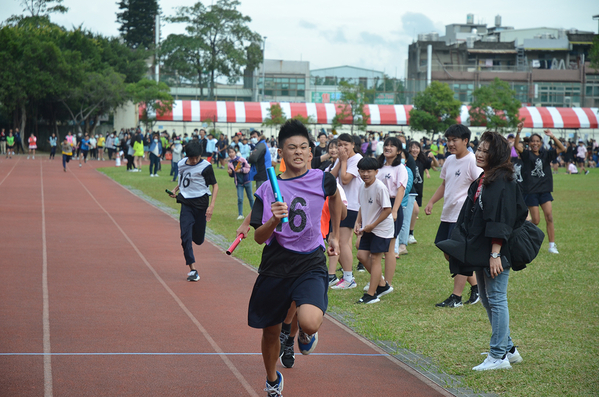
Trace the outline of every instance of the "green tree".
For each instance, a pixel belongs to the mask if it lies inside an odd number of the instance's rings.
[[[476,126],[481,126],[486,125],[488,129],[502,132],[506,129],[515,129],[522,120],[519,119],[519,111],[521,107],[521,103],[516,97],[516,92],[510,88],[509,84],[497,78],[491,84],[482,86],[473,91],[473,99],[469,112],[471,125]]]
[[[354,126],[361,130],[365,131],[368,124],[369,115],[365,113],[364,109],[367,90],[363,85],[350,83],[346,81],[341,81],[338,86],[341,93],[340,101],[337,105],[339,112],[334,117],[332,121],[332,127],[335,129],[344,124],[351,124],[351,133],[353,136]]]
[[[591,63],[591,67],[596,68],[594,69],[599,69],[599,35],[595,35],[593,39],[592,45],[589,51],[589,58]]]
[[[200,87],[200,98],[204,100],[204,89],[208,83],[208,76],[207,47],[204,42],[200,37],[181,34],[171,34],[161,43],[159,53],[162,60],[163,72],[174,75],[177,81],[177,85],[181,85],[182,78],[195,83]]]
[[[110,68],[100,72],[92,72],[84,73],[82,81],[66,90],[61,97],[61,101],[70,114],[72,120],[81,133],[83,125],[85,128],[85,132],[93,133],[98,124],[100,116],[123,104],[129,99],[130,95],[124,82],[125,76],[115,72]]]
[[[279,103],[273,103],[268,110],[268,114],[264,121],[263,120],[262,126],[269,127],[274,127],[275,131],[279,129],[279,127],[287,121],[287,118]]]
[[[0,62],[3,66],[0,70],[0,102],[7,112],[16,112],[19,119],[19,128],[25,132],[28,115],[28,109],[36,113],[35,105],[46,97],[54,95],[62,89],[63,82],[69,71],[69,66],[60,48],[57,43],[64,32],[60,27],[50,23],[45,19],[36,18],[32,24],[32,18],[24,18],[14,25],[5,25],[0,30]]]
[[[400,79],[394,78],[384,75],[383,79],[377,79],[375,86],[375,98],[377,93],[392,93],[394,98],[394,104],[403,104],[405,101],[405,88],[403,83]]]
[[[190,42],[193,50],[200,51],[202,62],[209,75],[209,90],[208,99],[212,100],[214,96],[214,88],[215,80],[220,77],[227,77],[231,83],[238,80],[243,66],[257,64],[261,58],[257,44],[261,37],[246,25],[251,22],[251,18],[240,13],[237,8],[241,3],[237,0],[217,0],[215,4],[205,7],[200,1],[190,7],[178,7],[175,16],[166,19],[171,22],[187,24],[186,29],[187,35],[196,39]]]
[[[156,115],[162,116],[165,112],[172,109],[174,100],[170,94],[170,89],[165,83],[143,78],[139,82],[128,85],[127,90],[134,103],[142,106],[143,110],[140,120],[144,125],[147,130],[151,129],[156,122]]]
[[[460,113],[461,101],[454,99],[454,93],[451,89],[448,84],[434,81],[423,91],[418,93],[414,99],[414,107],[409,111],[410,121],[410,128],[414,131],[425,131],[433,134],[446,130],[449,126],[457,123],[456,119]]]
[[[65,13],[68,11],[68,7],[62,5],[63,0],[21,0],[20,4],[24,7],[23,11],[30,13],[32,17],[38,17],[47,16],[51,13]]]
[[[119,30],[124,40],[130,48],[137,49],[149,49],[154,47],[155,29],[155,18],[159,13],[158,0],[121,0],[117,3],[121,12],[117,13],[117,21],[120,25]]]

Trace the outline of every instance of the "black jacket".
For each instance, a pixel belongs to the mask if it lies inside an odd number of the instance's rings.
[[[482,191],[476,201],[474,200],[480,177],[469,187],[468,196],[463,205],[455,228],[449,240],[442,241],[436,244],[439,248],[450,256],[450,270],[452,274],[471,275],[473,271],[489,268],[489,263],[492,246],[492,239],[502,239],[501,258],[503,268],[511,267],[513,263],[510,240],[513,232],[525,223],[528,210],[523,198],[519,185],[515,180],[508,181],[500,177],[488,186],[483,186]]]

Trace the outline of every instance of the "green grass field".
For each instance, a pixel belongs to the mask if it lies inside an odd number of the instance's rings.
[[[523,363],[514,365],[512,370],[479,372],[470,369],[484,360],[480,353],[487,351],[491,332],[486,313],[481,304],[453,309],[440,309],[433,305],[449,296],[453,285],[446,261],[433,243],[443,202],[436,203],[432,216],[420,215],[415,231],[418,244],[408,246],[409,254],[399,258],[394,284],[395,291],[374,305],[355,305],[368,279],[367,273],[356,273],[358,288],[347,291],[329,291],[330,310],[353,320],[350,327],[371,340],[390,341],[398,346],[431,358],[437,367],[449,374],[460,376],[464,386],[479,391],[511,396],[584,396],[599,395],[599,252],[597,245],[599,218],[599,170],[593,169],[589,175],[566,175],[562,169],[554,177],[554,217],[559,255],[549,254],[546,240],[537,259],[523,271],[512,273],[508,291],[511,320],[511,335],[524,359]],[[215,170],[219,185],[219,193],[212,221],[207,225],[214,231],[232,242],[237,226],[237,198],[233,181],[224,170]],[[178,208],[178,204],[163,192],[174,185],[167,176],[171,166],[163,165],[162,178],[150,178],[147,173],[127,173],[124,167],[102,168],[102,172],[123,185],[137,189],[173,208]],[[261,249],[250,236],[235,250],[235,256],[256,267],[260,261]],[[440,183],[439,172],[431,172],[431,179],[425,179],[424,204]],[[246,199],[244,216],[250,211]],[[545,224],[543,219],[539,225],[545,232]]]

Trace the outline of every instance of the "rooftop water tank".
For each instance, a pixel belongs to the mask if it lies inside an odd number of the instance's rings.
[[[468,14],[467,15],[467,24],[474,24],[474,14],[470,13]]]
[[[501,25],[501,16],[499,15],[498,14],[495,18],[495,27],[500,27]]]

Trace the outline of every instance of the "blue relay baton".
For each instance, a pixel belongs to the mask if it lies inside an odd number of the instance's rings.
[[[268,177],[274,194],[275,201],[283,203],[283,200],[279,186],[277,180],[274,167],[270,167],[266,169]],[[281,219],[281,222],[284,223],[288,222],[288,218],[286,217]]]

